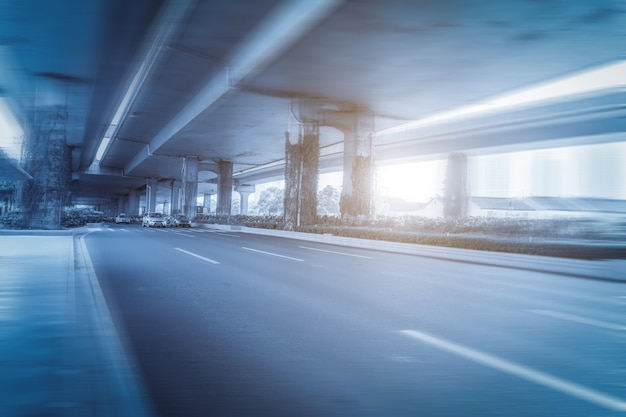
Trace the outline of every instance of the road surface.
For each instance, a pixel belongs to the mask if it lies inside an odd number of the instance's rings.
[[[85,240],[99,281],[116,324],[158,413],[163,416],[339,416],[344,417],[465,416],[626,416],[626,284],[581,279],[546,273],[525,271],[271,237],[204,229],[149,229],[134,225],[109,224],[91,230]]]

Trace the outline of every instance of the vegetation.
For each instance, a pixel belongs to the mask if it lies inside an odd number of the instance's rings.
[[[25,223],[24,216],[23,212],[19,210],[10,211],[3,214],[0,218],[0,229],[11,229],[15,230],[20,229],[25,229]]]
[[[351,217],[319,216],[316,224],[299,226],[294,230],[302,232],[398,242],[493,251],[589,259],[598,258],[625,258],[624,242],[626,242],[626,221],[609,223],[599,220],[552,219],[548,220],[481,218],[470,217],[465,219],[443,218],[436,219],[411,217],[389,218],[366,218],[362,216]],[[283,230],[284,224],[282,216],[206,216],[194,219],[200,223],[227,224]]]
[[[61,225],[65,228],[79,227],[89,223],[99,222],[103,220],[103,213],[91,207],[83,207],[79,208],[73,207],[64,207],[62,214]]]
[[[261,193],[256,204],[251,211],[254,214],[265,216],[282,216],[283,212],[284,190],[277,187],[270,187]]]
[[[94,209],[93,207],[64,207],[61,216],[61,228],[71,228],[83,226],[88,223],[95,223],[103,220],[103,213]],[[25,218],[24,212],[17,210],[9,212],[0,217],[0,229],[12,229],[16,230],[28,228],[28,224]]]

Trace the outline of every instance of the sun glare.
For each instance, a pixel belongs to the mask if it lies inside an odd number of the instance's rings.
[[[14,117],[4,99],[0,97],[0,147],[12,158],[19,161],[20,160],[23,137],[23,131]]]
[[[445,173],[446,161],[442,160],[429,161],[394,165],[379,166],[376,171],[376,185],[377,193],[383,197],[397,197],[414,202],[426,202],[443,193],[443,184]]]

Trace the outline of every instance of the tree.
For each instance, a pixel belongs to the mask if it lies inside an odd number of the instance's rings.
[[[283,211],[284,197],[284,190],[280,188],[276,187],[270,187],[261,193],[255,207],[256,212],[261,215],[282,215]]]
[[[317,213],[319,216],[330,215],[339,215],[339,205],[340,195],[339,191],[333,185],[328,185],[318,192],[317,201]]]

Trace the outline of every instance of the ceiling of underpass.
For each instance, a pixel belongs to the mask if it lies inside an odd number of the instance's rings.
[[[284,132],[291,127],[289,102],[296,97],[313,97],[373,110],[377,131],[561,76],[623,58],[626,44],[626,4],[620,0],[569,1],[549,0],[428,1],[424,0],[321,0],[317,1],[251,0],[220,1],[192,0],[97,0],[82,2],[70,0],[10,0],[0,3],[0,94],[8,98],[17,119],[27,125],[36,95],[52,84],[66,87],[68,143],[74,147],[73,169],[76,173],[73,191],[76,196],[117,195],[145,184],[145,178],[180,179],[183,157],[197,156],[208,168],[221,160],[233,161],[235,173],[284,158]],[[322,147],[337,142],[341,136],[333,134],[321,136]],[[99,159],[97,151],[103,138],[111,136],[110,145]]]

